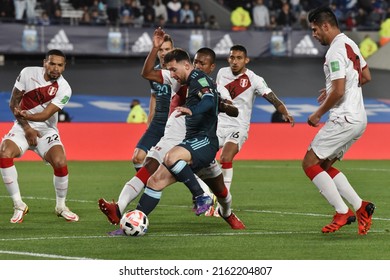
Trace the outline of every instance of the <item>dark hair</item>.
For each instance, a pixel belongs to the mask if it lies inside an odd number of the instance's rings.
[[[196,53],[202,54],[210,57],[211,59],[211,63],[215,63],[216,58],[216,54],[215,53],[211,48],[203,47],[204,48],[200,48]]]
[[[66,59],[66,55],[60,50],[56,49],[53,49],[49,50],[46,54],[46,59],[51,55],[53,55],[60,56],[64,58],[65,61]]]
[[[241,45],[236,44],[238,45],[233,45],[230,49],[230,51],[240,51],[244,53],[246,57],[247,55],[247,51],[245,47]]]
[[[170,42],[173,48],[174,44],[171,36],[167,34],[165,34],[164,37],[164,42]]]
[[[187,61],[191,64],[191,60],[189,55],[185,50],[178,48],[175,49],[167,53],[164,58],[164,64],[166,64],[174,60],[176,60],[176,62]]]
[[[308,12],[308,19],[309,23],[313,23],[317,25],[320,25],[326,22],[330,24],[332,26],[339,27],[337,19],[331,8],[327,6],[323,6],[323,7],[316,8]]]

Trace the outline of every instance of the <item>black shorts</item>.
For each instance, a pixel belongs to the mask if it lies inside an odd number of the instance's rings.
[[[155,146],[160,140],[163,136],[164,134],[165,126],[159,125],[154,125],[152,122],[151,124],[138,142],[136,146],[136,148],[144,150],[146,152],[148,152],[152,146]]]
[[[217,152],[219,148],[217,143],[213,143],[209,138],[205,136],[201,136],[201,137],[182,140],[184,141],[178,145],[188,150],[191,154],[192,163],[190,166],[193,171],[196,172],[203,168],[208,167],[215,158]]]

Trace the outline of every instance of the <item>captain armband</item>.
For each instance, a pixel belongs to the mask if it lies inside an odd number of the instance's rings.
[[[202,99],[204,95],[209,94],[213,95],[212,94],[212,91],[211,93],[210,88],[203,88],[198,92],[198,96],[201,100]]]

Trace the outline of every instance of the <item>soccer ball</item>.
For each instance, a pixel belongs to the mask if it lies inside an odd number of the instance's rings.
[[[138,210],[131,210],[126,212],[125,212],[120,221],[120,227],[127,236],[143,236],[147,231],[149,223],[148,218],[142,211]]]

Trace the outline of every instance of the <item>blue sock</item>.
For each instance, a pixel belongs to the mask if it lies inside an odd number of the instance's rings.
[[[162,192],[153,190],[146,186],[144,192],[141,197],[136,208],[136,209],[141,211],[147,215],[148,216],[155,208],[159,202],[161,198],[162,194]]]
[[[192,194],[195,197],[203,194],[204,192],[203,190],[197,181],[195,176],[192,170],[188,164],[184,161],[179,159],[176,163],[169,167],[167,167],[177,180],[177,181],[182,182],[185,184]]]

